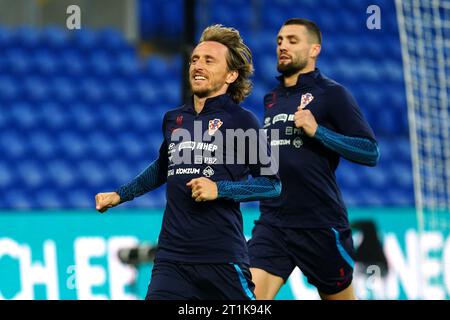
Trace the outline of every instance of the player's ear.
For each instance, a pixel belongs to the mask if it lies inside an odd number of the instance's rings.
[[[311,46],[310,53],[310,57],[313,58],[317,58],[321,51],[321,45],[319,44],[314,44]]]
[[[225,82],[229,85],[236,81],[237,77],[238,79],[239,73],[237,70],[233,70],[229,72],[228,73],[228,74],[226,78],[226,80]]]

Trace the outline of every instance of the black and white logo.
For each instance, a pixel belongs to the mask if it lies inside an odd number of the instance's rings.
[[[207,167],[203,170],[203,175],[208,178],[214,175],[214,170],[209,166]]]
[[[303,141],[300,137],[296,137],[293,141],[293,143],[294,147],[299,148],[303,145]]]

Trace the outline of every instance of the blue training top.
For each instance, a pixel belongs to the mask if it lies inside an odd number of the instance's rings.
[[[160,148],[158,159],[134,179],[117,190],[121,198],[121,202],[128,201],[154,189],[167,182],[167,203],[164,214],[161,231],[159,236],[156,260],[166,260],[193,263],[242,263],[249,264],[246,242],[243,232],[243,222],[239,202],[264,199],[279,196],[281,187],[279,177],[269,164],[260,157],[251,159],[258,145],[265,145],[266,156],[270,158],[270,148],[267,148],[267,141],[264,135],[256,135],[257,141],[246,140],[241,150],[234,135],[227,139],[226,129],[259,130],[260,126],[255,116],[235,103],[227,93],[207,100],[203,109],[198,115],[195,111],[192,101],[179,108],[169,111],[164,115],[163,126],[164,140]],[[192,196],[192,190],[185,185],[193,178],[206,177],[217,182],[219,198],[213,201],[195,202]],[[196,136],[194,126],[201,128],[200,136]],[[188,132],[190,137],[182,136]],[[253,178],[249,180],[249,173]],[[264,167],[267,171],[261,172]]]
[[[265,111],[264,125],[270,139],[274,129],[279,130],[279,139],[271,139],[272,153],[277,145],[279,149],[279,172],[283,186],[280,197],[260,201],[261,221],[283,227],[296,227],[307,228],[348,226],[347,211],[336,181],[335,172],[341,156],[351,161],[371,166],[377,163],[379,156],[378,148],[374,134],[348,90],[336,82],[326,77],[316,67],[314,71],[300,75],[295,86],[287,87],[283,86],[283,78],[279,76],[280,84],[264,97]],[[294,115],[299,105],[311,111],[319,126],[313,138],[308,137],[301,129],[295,127]]]

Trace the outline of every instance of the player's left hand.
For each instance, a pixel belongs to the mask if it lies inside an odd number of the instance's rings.
[[[310,137],[314,137],[315,134],[317,129],[318,125],[313,115],[310,110],[306,109],[302,109],[299,105],[298,110],[294,115],[294,119],[295,125],[298,128],[302,128],[306,135]]]
[[[202,176],[201,178],[197,178],[190,180],[187,184],[188,187],[192,189],[192,198],[194,198],[196,202],[216,200],[218,196],[218,191],[217,184],[211,180]]]

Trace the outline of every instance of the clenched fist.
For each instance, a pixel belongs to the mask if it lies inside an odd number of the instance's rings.
[[[191,179],[187,184],[188,187],[192,189],[192,198],[194,198],[196,202],[216,200],[218,196],[218,191],[217,184],[211,180],[202,176],[201,178]]]
[[[298,111],[294,114],[294,118],[295,126],[298,128],[302,128],[306,135],[313,138],[317,129],[318,125],[313,115],[310,110],[306,109],[302,109],[301,107],[298,107]]]
[[[120,198],[119,194],[115,192],[108,192],[106,193],[99,193],[95,196],[96,204],[96,210],[97,210],[102,213],[115,206],[119,204],[121,199]]]

